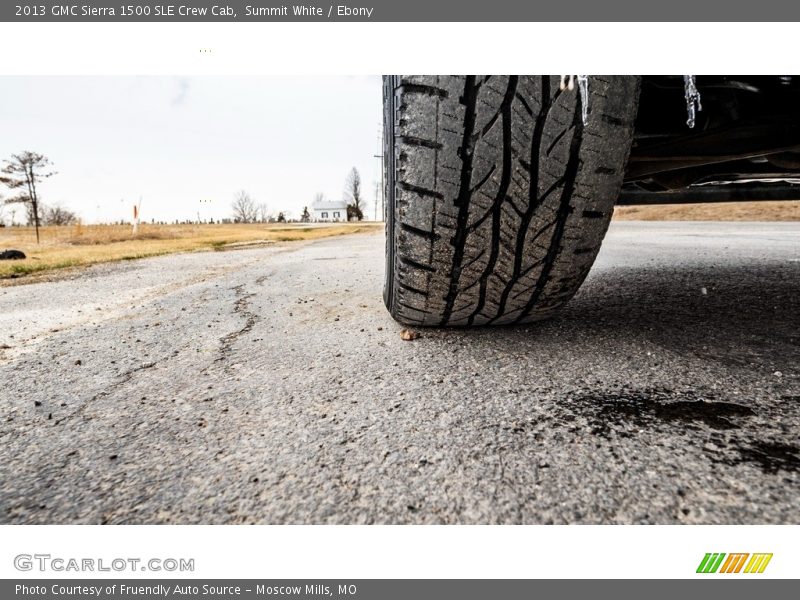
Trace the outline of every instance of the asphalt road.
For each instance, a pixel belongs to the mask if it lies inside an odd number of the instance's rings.
[[[355,236],[280,247],[180,255],[95,267],[63,280],[0,288],[0,345],[0,401],[0,523],[800,523],[800,224],[672,224],[615,222],[587,283],[558,319],[538,325],[474,330],[427,330],[415,341],[404,341],[381,303],[383,240],[380,235]]]

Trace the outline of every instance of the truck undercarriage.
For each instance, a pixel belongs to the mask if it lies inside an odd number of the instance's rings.
[[[793,76],[697,76],[696,81],[703,108],[696,113],[694,127],[687,125],[687,102],[683,76],[643,76],[633,143],[618,204],[664,204],[694,202],[719,202],[743,200],[800,200],[800,78]]]

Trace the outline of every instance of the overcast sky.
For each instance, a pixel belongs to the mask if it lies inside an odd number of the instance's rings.
[[[40,186],[43,203],[60,203],[76,212],[87,223],[131,218],[132,205],[142,196],[142,220],[197,219],[198,209],[202,219],[228,217],[234,193],[243,188],[274,211],[288,211],[298,218],[304,205],[310,205],[317,191],[332,199],[342,199],[346,175],[354,165],[361,173],[368,204],[367,218],[373,218],[374,184],[380,177],[378,158],[381,111],[381,85],[379,77],[0,77],[0,159],[27,149],[48,155],[58,173]],[[22,220],[22,209],[17,211],[17,221]]]

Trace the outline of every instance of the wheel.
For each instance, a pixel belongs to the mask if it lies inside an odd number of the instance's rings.
[[[638,101],[639,78],[634,76],[588,77],[587,121],[584,125],[580,91],[561,88],[559,76],[386,76],[384,82],[387,259],[384,300],[392,316],[401,323],[417,326],[459,326],[523,323],[549,318],[574,295],[591,267],[609,223],[620,189],[631,144]]]

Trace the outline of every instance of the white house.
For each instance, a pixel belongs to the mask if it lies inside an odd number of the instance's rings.
[[[347,203],[342,200],[325,200],[323,201],[314,203],[311,208],[311,216],[314,221],[321,222],[347,222]]]

